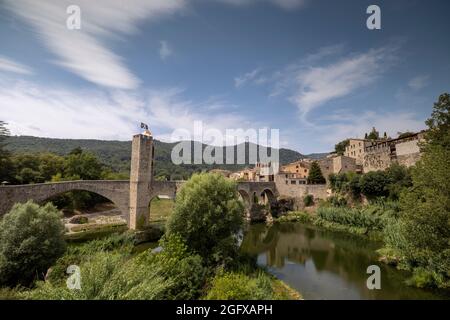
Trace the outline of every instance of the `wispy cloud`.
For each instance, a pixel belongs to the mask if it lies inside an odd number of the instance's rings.
[[[102,86],[123,89],[132,89],[138,86],[139,80],[125,65],[123,58],[113,52],[107,45],[108,40],[120,38],[124,34],[130,34],[137,31],[136,25],[140,20],[158,18],[178,11],[184,8],[185,0],[130,0],[126,2],[119,0],[79,0],[75,2],[81,9],[81,30],[69,30],[66,26],[67,13],[66,8],[74,2],[70,0],[62,0],[58,1],[46,0],[37,1],[31,0],[6,0],[7,8],[32,26],[50,50],[57,58],[56,63],[62,67],[86,80]]]
[[[412,89],[415,90],[419,90],[424,88],[429,85],[429,83],[430,77],[427,75],[421,75],[413,78],[408,82],[408,86]]]
[[[295,10],[303,7],[307,2],[307,0],[262,0],[269,3],[270,3],[279,7],[286,10]],[[254,4],[260,2],[260,0],[216,0],[218,1],[229,4],[240,6],[249,5]]]
[[[297,63],[290,65],[283,70],[277,72],[273,77],[275,80],[275,87],[271,94],[272,97],[282,95],[287,96],[289,101],[296,105],[300,113],[300,118],[306,122],[306,117],[310,111],[329,102],[339,98],[345,97],[364,87],[375,82],[385,72],[395,59],[395,54],[398,48],[392,46],[373,49],[363,53],[352,54],[336,59],[335,55],[343,51],[343,47],[339,45],[320,49],[317,53],[308,56],[303,60]],[[323,60],[329,61],[325,64]]]
[[[160,57],[163,61],[173,54],[173,51],[169,44],[166,40],[161,40],[160,43],[159,53]]]
[[[234,79],[234,84],[236,88],[240,88],[246,85],[247,83],[260,80],[259,81],[261,84],[261,79],[265,79],[263,78],[257,78],[261,71],[260,67],[239,76]]]
[[[18,81],[2,76],[0,80],[0,118],[8,123],[12,133],[16,135],[29,135],[64,138],[94,138],[110,140],[128,140],[138,129],[137,124],[143,121],[149,124],[158,139],[170,140],[171,135],[174,130],[182,128],[192,133],[195,121],[201,121],[204,125],[205,130],[214,129],[225,133],[226,129],[241,128],[249,128],[255,125],[253,121],[249,121],[237,112],[230,112],[230,108],[217,109],[213,112],[205,112],[201,111],[210,108],[216,108],[215,102],[211,100],[197,102],[185,99],[183,90],[176,88],[161,89],[138,93],[125,90],[116,90],[106,91],[67,88],[67,87],[51,88],[28,81],[22,80]],[[222,106],[226,104],[225,100],[221,102]]]
[[[0,71],[3,71],[15,73],[26,75],[30,75],[34,73],[33,72],[31,68],[22,64],[12,60],[4,56],[0,56]]]

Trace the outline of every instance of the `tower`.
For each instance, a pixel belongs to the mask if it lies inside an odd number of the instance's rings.
[[[129,228],[134,230],[141,229],[147,225],[149,217],[149,207],[148,209],[150,191],[153,172],[153,159],[154,153],[153,142],[153,138],[148,130],[142,134],[134,135],[132,142],[131,170],[130,175],[130,197],[129,220],[128,222]]]

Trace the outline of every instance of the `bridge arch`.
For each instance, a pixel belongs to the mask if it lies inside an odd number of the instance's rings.
[[[52,183],[37,184],[14,186],[5,186],[0,189],[0,212],[5,213],[9,211],[15,203],[24,203],[30,200],[40,203],[59,195],[72,191],[88,191],[99,195],[109,200],[128,218],[129,202],[129,181],[84,181],[72,181]]]
[[[250,208],[252,203],[251,200],[250,196],[246,191],[241,189],[242,190],[238,190],[238,193],[244,204],[247,209]]]
[[[260,197],[259,197],[262,204],[271,204],[275,202],[276,200],[276,198],[274,194],[271,189],[266,188],[261,192]]]

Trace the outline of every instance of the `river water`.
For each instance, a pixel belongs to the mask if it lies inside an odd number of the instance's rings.
[[[277,223],[271,226],[260,224],[251,225],[246,232],[241,247],[243,251],[257,255],[258,263],[279,278],[300,292],[305,299],[450,299],[450,295],[439,292],[409,287],[404,283],[409,274],[377,261],[376,250],[380,248],[381,244],[362,237],[319,229],[297,223]],[[368,290],[366,283],[368,276],[367,267],[371,265],[378,265],[381,270],[381,290]]]

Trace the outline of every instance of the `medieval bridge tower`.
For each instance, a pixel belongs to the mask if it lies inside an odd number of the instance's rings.
[[[132,229],[140,229],[148,223],[149,215],[149,211],[148,206],[150,201],[149,197],[152,187],[153,165],[154,151],[153,138],[147,130],[144,134],[133,135],[132,146],[130,181],[129,217],[129,227]]]

